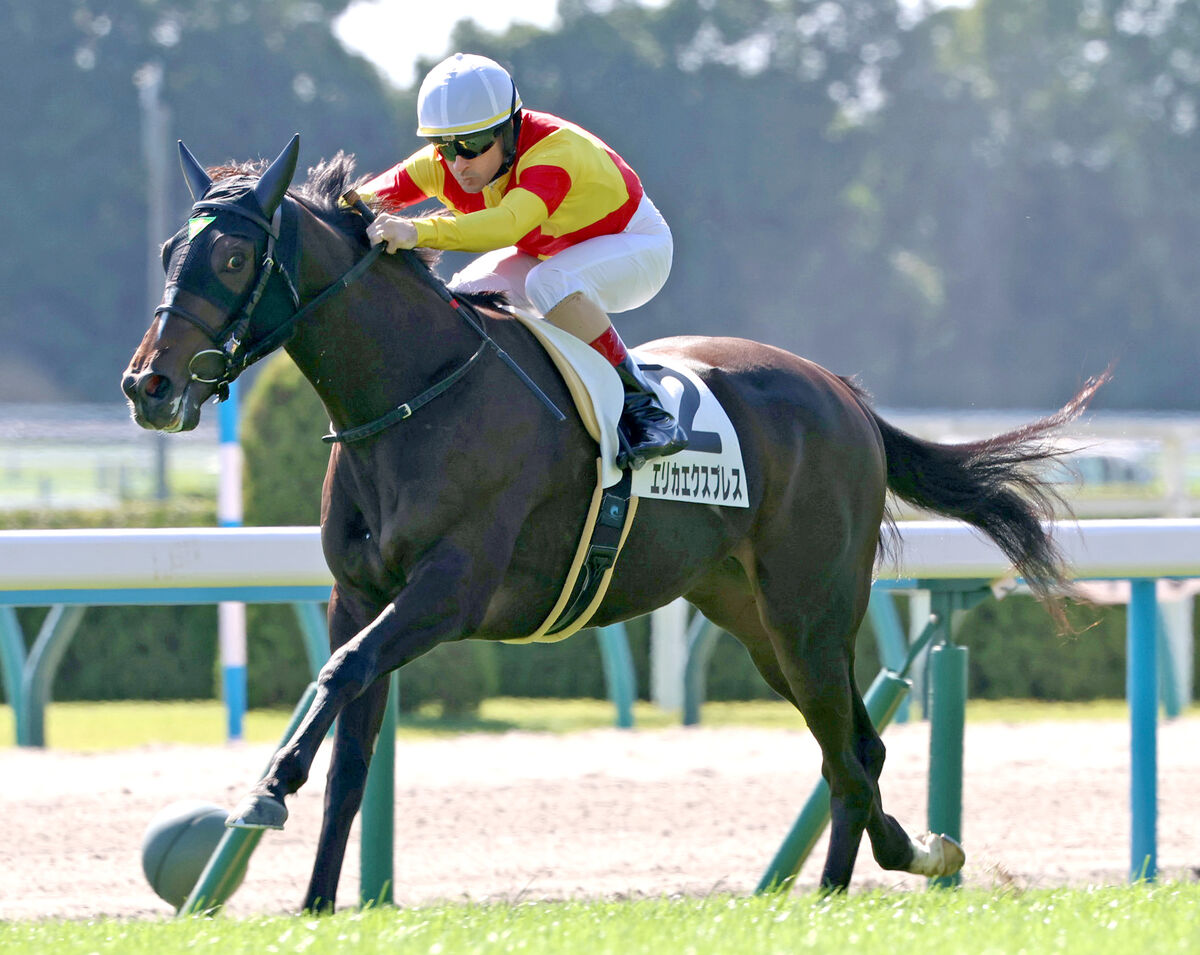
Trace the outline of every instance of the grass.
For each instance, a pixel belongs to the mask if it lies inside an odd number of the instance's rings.
[[[208,951],[231,955],[271,952],[450,955],[519,952],[529,955],[605,955],[803,952],[872,955],[918,950],[923,955],[1038,953],[1193,952],[1200,933],[1200,885],[1172,883],[1102,888],[1016,891],[976,889],[909,893],[874,891],[821,900],[817,896],[590,901],[452,905],[406,909],[382,908],[327,917],[261,917],[235,921],[222,918],[169,921],[96,920],[0,923],[0,950],[11,955],[110,953],[160,955],[173,952]]]
[[[225,711],[218,701],[167,702],[123,701],[51,703],[46,716],[47,744],[52,748],[86,751],[105,751],[158,743],[217,745],[225,742]],[[444,719],[433,705],[401,718],[397,734],[402,738],[441,736],[467,732],[505,732],[514,730],[563,733],[613,727],[615,714],[612,704],[602,700],[553,700],[498,697],[486,700],[475,718]],[[969,701],[966,716],[972,722],[1026,722],[1087,719],[1124,720],[1129,716],[1125,702],[1117,700],[1082,703],[1051,703],[1019,701]],[[702,708],[703,726],[747,726],[770,729],[802,729],[802,720],[788,704],[772,701],[710,702]],[[278,742],[290,714],[283,710],[252,710],[245,716],[244,739],[254,743]],[[636,728],[659,729],[681,725],[679,713],[662,710],[642,701],[633,708]],[[11,707],[0,706],[0,745],[11,745],[15,737]]]

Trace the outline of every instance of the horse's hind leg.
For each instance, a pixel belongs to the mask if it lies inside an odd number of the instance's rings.
[[[854,714],[857,694],[850,677],[850,648],[860,613],[852,596],[812,580],[804,588],[790,566],[786,575],[770,575],[761,561],[755,561],[754,583],[746,573],[734,573],[727,565],[720,575],[713,574],[688,596],[710,618],[736,636],[747,648],[757,668],[771,687],[799,708],[823,755],[822,772],[830,787],[832,820],[830,842],[821,882],[824,889],[841,890],[849,885],[861,838],[878,806],[878,789],[860,758]]]
[[[774,663],[763,653],[751,654],[764,676],[773,686],[782,678],[822,751],[822,773],[828,782],[831,820],[828,852],[821,881],[824,888],[835,890],[847,888],[864,831],[870,836],[872,853],[884,868],[930,875],[948,875],[962,865],[961,848],[937,835],[914,842],[897,821],[884,812],[878,784],[883,767],[884,749],[853,679],[853,645],[869,596],[874,540],[862,540],[858,549],[847,545],[821,547],[810,537],[805,553],[799,555],[789,541],[759,542],[752,567],[762,622],[775,655]],[[834,541],[842,539],[828,527]]]
[[[858,756],[851,715],[853,689],[847,677],[844,656],[836,646],[839,640],[828,636],[823,620],[817,619],[796,638],[776,639],[775,645],[782,672],[809,728],[822,750],[822,773],[829,785],[831,816],[830,840],[821,880],[822,888],[842,891],[849,885],[861,838],[873,811],[874,787]]]
[[[862,698],[856,689],[853,698],[857,756],[870,777],[873,794],[873,807],[866,829],[875,859],[883,869],[895,871],[907,871],[914,857],[915,845],[898,821],[883,811],[879,783],[886,755],[885,747],[871,720]]]
[[[831,839],[821,883],[824,888],[838,890],[847,887],[863,832],[869,837],[875,859],[882,868],[933,877],[952,875],[961,868],[965,858],[960,845],[941,834],[926,834],[914,840],[894,817],[884,812],[879,784],[885,757],[885,747],[873,725],[853,679],[852,639],[861,615],[855,615],[856,624],[844,644],[845,654],[838,653],[839,641],[822,641],[823,629],[811,630],[812,636],[795,644],[775,638],[776,661],[752,652],[752,657],[769,684],[777,688],[781,678],[793,692],[789,697],[802,712],[824,755],[823,772],[831,791]],[[802,686],[819,680],[823,691],[805,693]]]
[[[867,833],[871,842],[874,857],[882,868],[932,877],[950,876],[960,871],[966,856],[958,842],[943,834],[927,833],[916,839],[911,838],[897,820],[884,812],[878,784],[884,763],[885,749],[860,696],[855,693],[855,719],[858,732],[859,756],[873,782],[875,798],[875,808],[867,825]]]
[[[884,869],[933,877],[953,875],[966,861],[960,845],[944,835],[928,833],[914,840],[894,817],[884,812],[879,782],[887,752],[853,680],[853,640],[863,613],[852,612],[853,625],[844,641],[822,639],[821,634],[838,632],[840,624],[830,623],[831,630],[811,629],[809,639],[794,643],[773,635],[774,660],[760,648],[751,648],[752,659],[769,684],[800,709],[824,753],[823,774],[830,785],[832,822],[831,840],[821,884],[830,889],[843,889],[848,883],[863,831],[868,835],[876,861]],[[839,768],[848,782],[850,796],[837,797],[834,781]],[[805,695],[798,687],[817,679],[827,693]],[[846,715],[835,700],[843,694],[851,709]],[[827,746],[839,747],[835,760],[831,762]],[[781,683],[791,692],[782,692]],[[764,625],[765,634],[773,631]]]

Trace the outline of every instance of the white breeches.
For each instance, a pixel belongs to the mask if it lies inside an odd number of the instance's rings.
[[[513,304],[545,313],[574,292],[582,292],[608,313],[627,311],[647,303],[661,290],[669,275],[673,253],[673,240],[668,224],[647,196],[643,198],[630,223],[621,233],[588,239],[543,260],[509,247],[482,254],[453,276],[448,287],[458,292],[504,291]]]

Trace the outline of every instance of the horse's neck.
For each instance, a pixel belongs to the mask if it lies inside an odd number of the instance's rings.
[[[443,301],[413,265],[382,258],[363,275],[302,321],[286,350],[320,396],[336,429],[342,430],[373,421],[426,389],[439,369],[472,344],[464,337],[465,325],[453,322]],[[343,237],[315,219],[302,235],[303,256],[299,267],[301,303],[307,302],[339,279],[352,265],[356,256]]]

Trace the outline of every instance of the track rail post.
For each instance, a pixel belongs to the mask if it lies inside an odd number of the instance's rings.
[[[954,644],[954,637],[961,614],[993,594],[987,582],[978,581],[971,587],[964,587],[959,582],[928,581],[924,584],[931,592],[931,605],[933,617],[939,630],[929,654],[927,676],[929,687],[930,756],[927,816],[928,830],[962,841],[962,807],[965,716],[968,687],[968,649]],[[949,877],[930,879],[930,888],[956,887],[961,883],[961,873]]]
[[[382,724],[371,761],[361,811],[360,854],[360,905],[365,906],[392,905],[394,900],[394,797],[396,729],[399,697],[398,670],[389,675],[389,690]]]
[[[177,917],[213,912],[221,907],[237,887],[253,852],[264,834],[264,830],[229,828],[225,832],[184,904],[177,910]],[[287,744],[307,713],[317,692],[317,686],[314,682],[309,684],[293,712],[276,750]],[[270,767],[269,761],[264,774]]]
[[[1157,725],[1158,697],[1157,626],[1158,622],[1157,583],[1155,579],[1133,579],[1131,585],[1127,622],[1127,696],[1130,712],[1131,740],[1131,854],[1130,881],[1154,881],[1156,877],[1157,781]]]

